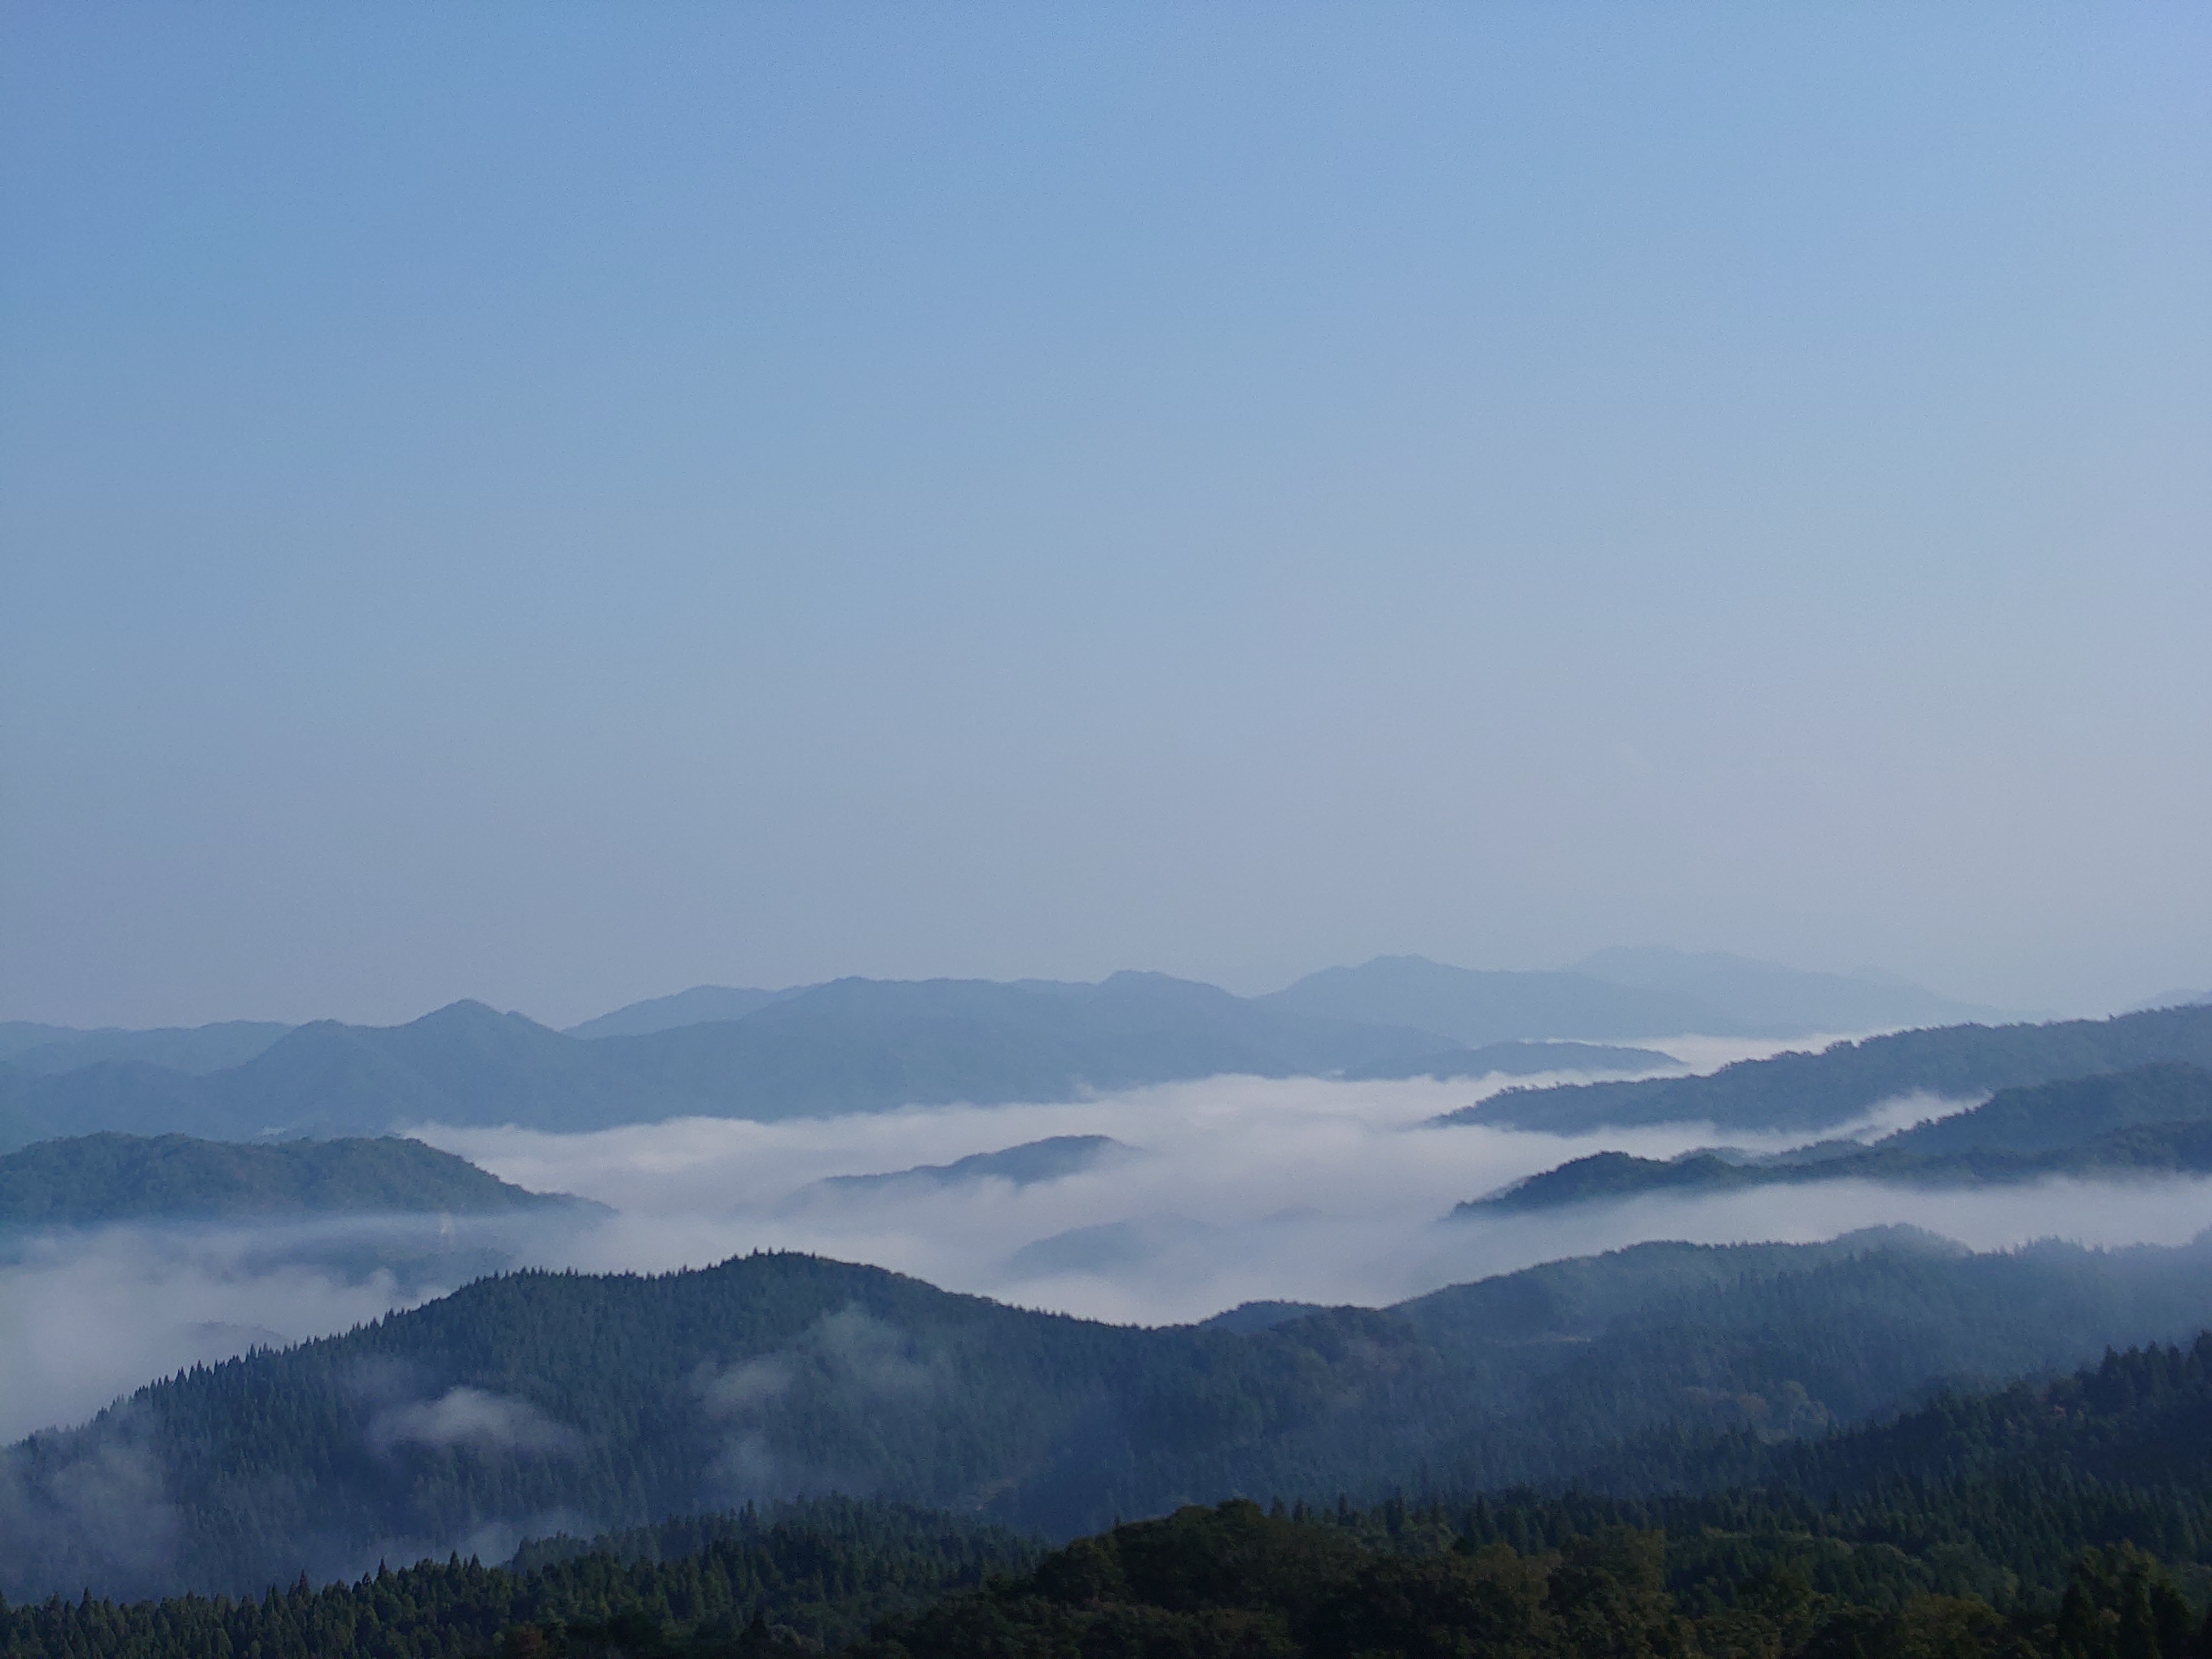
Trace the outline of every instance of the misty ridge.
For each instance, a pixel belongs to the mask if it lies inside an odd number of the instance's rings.
[[[1631,1123],[1560,1137],[1472,1122],[1452,1104],[1515,1081],[1505,1071],[1475,1086],[1419,1072],[1401,1080],[1210,1079],[1067,1101],[754,1121],[696,1119],[574,1134],[501,1128],[425,1127],[443,1153],[393,1142],[279,1145],[255,1153],[301,1164],[364,1146],[473,1177],[454,1152],[494,1172],[480,1183],[504,1206],[519,1188],[592,1200],[498,1228],[431,1221],[428,1210],[465,1216],[476,1200],[453,1186],[364,1188],[347,1200],[361,1222],[208,1231],[189,1220],[281,1212],[259,1189],[155,1192],[140,1174],[102,1198],[77,1174],[52,1183],[46,1235],[16,1226],[9,1290],[26,1340],[1,1367],[15,1431],[75,1419],[148,1375],[241,1352],[254,1340],[298,1340],[520,1265],[667,1270],[766,1246],[874,1261],[957,1289],[1120,1321],[1188,1321],[1251,1301],[1384,1303],[1458,1280],[1645,1237],[1814,1239],[1875,1221],[1917,1224],[1992,1249],[2053,1232],[2098,1243],[2187,1239],[2203,1224],[2188,1180],[2116,1204],[2097,1182],[1962,1197],[1877,1182],[1838,1182],[1820,1202],[1770,1203],[1758,1192],[1691,1192],[1604,1216],[1437,1228],[1466,1199],[1596,1152],[1665,1162],[1707,1145],[1701,1125],[1636,1125],[1681,1084],[1663,1079],[1595,1092]],[[2164,1014],[2044,1027],[1960,1028],[1732,1063],[1696,1085],[1729,1090],[1741,1116],[1802,1118],[1809,1097],[1830,1134],[1858,1122],[1869,1133],[1972,1105],[1991,1079],[2204,1047],[2201,1013]],[[1775,1128],[1747,1156],[1802,1158],[1805,1133]],[[1571,1084],[1533,1093],[1492,1093],[1489,1106],[1589,1099]],[[51,1144],[26,1156],[27,1169],[110,1144],[96,1137]],[[118,1310],[100,1341],[85,1341],[75,1314],[82,1306]],[[1760,1046],[1676,1047],[1704,1066]],[[244,1152],[198,1144],[196,1153],[236,1164]],[[1960,1092],[1913,1091],[1933,1079]]]
[[[660,1277],[510,1273],[335,1338],[195,1370],[146,1388],[79,1430],[34,1436],[0,1461],[0,1582],[13,1599],[68,1583],[129,1595],[357,1576],[380,1559],[514,1547],[532,1532],[608,1530],[668,1516],[834,1491],[947,1509],[1060,1538],[1220,1493],[1351,1493],[1370,1503],[1410,1487],[1477,1492],[1535,1480],[1630,1495],[1708,1480],[1758,1480],[1766,1453],[1916,1404],[1936,1387],[1984,1387],[2092,1361],[2106,1346],[2189,1339],[2212,1321],[2207,1246],[2098,1252],[2057,1245],[1978,1255],[1922,1233],[1889,1230],[1807,1246],[1643,1245],[1451,1288],[1385,1309],[1293,1310],[1259,1328],[1117,1327],[1020,1310],[872,1268],[777,1254]]]
[[[2034,1025],[1951,1025],[1790,1049],[1787,1036],[1625,1033],[1559,1017],[1501,1037],[1486,977],[1389,958],[1300,991],[1344,1012],[1298,1011],[1140,975],[1092,987],[838,984],[751,1006],[693,995],[694,1024],[578,1037],[465,1005],[403,1028],[297,1027],[240,1066],[199,1074],[192,1110],[215,1112],[231,1077],[335,1046],[355,1112],[390,1111],[417,1137],[216,1140],[176,1132],[45,1138],[0,1160],[0,1291],[21,1340],[0,1361],[9,1431],[37,1430],[0,1459],[1,1588],[15,1598],[68,1584],[126,1596],[358,1576],[383,1560],[514,1554],[530,1537],[592,1535],[690,1516],[845,1493],[1059,1539],[1191,1501],[1566,1484],[1630,1497],[1768,1475],[1767,1452],[1874,1425],[1945,1387],[1989,1388],[2090,1362],[2106,1346],[2187,1341],[2212,1322],[2207,1187],[2185,1163],[2123,1193],[2096,1167],[2023,1167],[2020,1178],[1960,1192],[1859,1167],[1824,1187],[1640,1192],[1618,1204],[1468,1214],[1464,1200],[1593,1158],[1691,1168],[1718,1122],[1737,1135],[1728,1168],[1762,1173],[1895,1157],[2033,1158],[2181,1117],[2212,1054],[2212,1008]],[[1003,1050],[1006,1098],[915,1099],[887,1066],[854,1107],[660,1115],[579,1128],[576,1088],[646,1087],[641,1044],[719,1063],[787,1042],[804,1059],[839,1042],[834,1013],[904,1055]],[[1103,1090],[1073,1064],[1135,1053],[1170,1075]],[[9,1085],[107,1087],[137,1063],[105,1057]],[[1358,1018],[1378,984],[1428,1025]],[[449,1103],[477,1088],[476,1109],[410,1119],[395,1103]],[[1206,1069],[1266,1042],[1273,1068]]]
[[[2212,7],[13,7],[0,61],[0,1659],[2212,1659]]]
[[[1980,1105],[1897,1131],[1864,1146],[1851,1140],[1826,1141],[1778,1152],[1750,1155],[1734,1148],[1698,1148],[1662,1161],[1614,1152],[1590,1154],[1460,1206],[1459,1215],[1484,1211],[1519,1212],[1665,1192],[1709,1192],[1853,1180],[1949,1188],[2023,1183],[2063,1176],[2113,1181],[2212,1173],[2212,1073],[2198,1066],[2167,1061],[2113,1073],[2002,1090]]]

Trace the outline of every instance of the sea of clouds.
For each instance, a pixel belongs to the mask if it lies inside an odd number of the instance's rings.
[[[951,1289],[1112,1322],[1190,1322],[1254,1299],[1382,1305],[1445,1285],[1649,1239],[1814,1241],[1871,1224],[1916,1224],[1983,1249],[2056,1236],[2090,1244],[2182,1243],[2212,1224],[2212,1182],[2183,1178],[2116,1185],[2064,1182],[1948,1194],[1848,1182],[1449,1220],[1454,1205],[1593,1150],[1666,1157],[1717,1139],[1705,1125],[1667,1126],[1563,1137],[1431,1121],[1509,1083],[1215,1078],[1046,1104],[934,1108],[773,1123],[691,1118],[578,1135],[424,1125],[413,1133],[522,1186],[595,1199],[613,1214],[468,1220],[414,1217],[245,1227],[128,1227],[46,1237],[19,1246],[0,1267],[0,1440],[84,1417],[148,1379],[246,1351],[340,1331],[505,1267],[665,1271],[759,1249],[800,1249],[896,1269]],[[828,1176],[895,1172],[1059,1135],[1109,1135],[1133,1152],[1054,1182],[823,1187]],[[1868,1135],[1973,1103],[1916,1097],[1889,1103],[1856,1128]],[[1703,1041],[1664,1046],[1701,1071],[1761,1049]],[[1775,1151],[1791,1139],[1730,1135],[1732,1145]]]

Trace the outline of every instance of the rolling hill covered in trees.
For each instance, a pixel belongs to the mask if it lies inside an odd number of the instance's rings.
[[[1810,1443],[1768,1443],[1751,1435],[1678,1440],[1687,1482],[1652,1496],[1425,1493],[1367,1508],[1235,1499],[1124,1525],[1054,1552],[974,1519],[837,1499],[694,1518],[603,1537],[526,1542],[504,1568],[453,1557],[316,1588],[119,1605],[84,1596],[0,1608],[0,1656],[20,1659],[437,1659],[498,1652],[506,1659],[690,1659],[826,1649],[893,1659],[994,1659],[1017,1653],[1224,1655],[1481,1654],[1580,1659],[1636,1655],[2010,1659],[2195,1659],[2211,1632],[2212,1516],[2203,1486],[2212,1421],[2212,1336],[2188,1346],[2109,1354],[2092,1370],[1987,1394],[1948,1394],[1889,1421]]]
[[[1596,1480],[1627,1493],[1675,1476],[1670,1435],[1788,1438],[1870,1419],[1945,1381],[2005,1378],[2081,1362],[2109,1344],[2180,1337],[2212,1322],[2212,1280],[2203,1249],[1972,1255],[1921,1236],[1886,1231],[1820,1246],[1647,1246],[1452,1288],[1387,1310],[1325,1310],[1260,1330],[1115,1328],[951,1295],[892,1273],[797,1255],[760,1255],[659,1278],[523,1273],[490,1279],[343,1336],[198,1370],[150,1386],[80,1429],[35,1436],[0,1459],[0,1589],[15,1597],[68,1585],[143,1594],[193,1586],[234,1592],[308,1572],[344,1577],[497,1531],[629,1526],[738,1502],[836,1491],[970,1511],[1010,1526],[1068,1536],[1127,1516],[1243,1492],[1378,1498],[1396,1488],[1480,1491],[1525,1480]]]
[[[515,1211],[600,1207],[562,1194],[540,1194],[506,1182],[454,1155],[398,1137],[246,1145],[173,1135],[146,1137],[106,1133],[49,1140],[0,1157],[0,1229],[78,1227],[132,1220],[204,1220],[422,1212],[481,1214]]]

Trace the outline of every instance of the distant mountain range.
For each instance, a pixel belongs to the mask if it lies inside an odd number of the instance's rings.
[[[465,1001],[398,1027],[240,1023],[159,1031],[79,1031],[20,1024],[0,1027],[0,1147],[82,1131],[177,1132],[225,1139],[377,1133],[424,1121],[577,1130],[690,1115],[775,1119],[932,1104],[1070,1099],[1086,1092],[1231,1073],[1381,1079],[1671,1069],[1669,1056],[1590,1039],[1832,1030],[1957,1017],[1978,1011],[1887,981],[1805,973],[1737,958],[1651,951],[1607,952],[1574,972],[1482,973],[1402,957],[1326,971],[1255,1000],[1157,974],[1119,973],[1101,982],[843,980],[781,991],[704,987],[615,1011],[562,1032]]]
[[[262,1146],[210,1141],[174,1134],[150,1138],[104,1133],[45,1141],[0,1158],[0,1230],[89,1226],[137,1220],[183,1221],[413,1212],[478,1214],[539,1209],[601,1209],[567,1195],[536,1194],[501,1181],[461,1158],[408,1139],[302,1140]]]
[[[1967,1026],[1911,1030],[1730,1065],[1706,1076],[1511,1089],[1437,1120],[1575,1134],[1601,1127],[1707,1122],[1724,1131],[1817,1131],[1850,1123],[1887,1101],[1917,1094],[1960,1102],[2001,1090],[2112,1073],[2168,1060],[2212,1067],[2212,1007],[2187,1007],[2038,1025]]]
[[[811,988],[802,987],[781,991],[701,985],[677,994],[638,1002],[563,1029],[568,1036],[586,1038],[646,1035],[697,1024],[742,1019],[772,1003],[801,994]]]
[[[198,1074],[241,1065],[260,1054],[294,1028],[270,1022],[232,1021],[189,1028],[169,1028],[137,1030],[112,1028],[86,1030],[24,1022],[0,1022],[0,1061],[26,1071],[51,1075],[106,1061],[138,1062]]]
[[[771,1120],[931,1104],[1070,1099],[1085,1092],[1232,1073],[1276,1077],[1334,1073],[1435,1054],[1442,1041],[1433,1033],[1291,1013],[1164,975],[1123,973],[1097,985],[842,980],[777,1000],[737,1020],[707,1021],[639,1035],[578,1038],[465,1001],[403,1026],[370,1029],[320,1021],[293,1030],[244,1065],[199,1075],[134,1061],[109,1060],[52,1076],[0,1066],[0,1139],[18,1144],[81,1129],[173,1130],[221,1138],[376,1133],[412,1123],[516,1124],[562,1132],[696,1114]]]
[[[2002,1019],[2002,1011],[1960,1002],[1892,979],[1807,972],[1723,953],[1692,953],[1650,947],[1601,951],[1570,969],[1548,972],[1472,971],[1414,957],[1382,957],[1360,966],[1325,969],[1257,1000],[1304,1013],[1407,1024],[1433,1030],[1469,1047],[1529,1038],[1648,1039],[1684,1035],[1794,1036]]]

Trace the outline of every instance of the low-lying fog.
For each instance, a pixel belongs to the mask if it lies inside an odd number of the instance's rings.
[[[1427,1120],[1507,1085],[1224,1078],[1047,1105],[936,1109],[771,1124],[696,1118],[579,1135],[426,1127],[418,1134],[527,1188],[575,1193],[613,1207],[614,1217],[455,1223],[420,1218],[247,1227],[113,1228],[20,1243],[0,1266],[0,1440],[85,1416],[143,1381],[252,1347],[334,1332],[507,1265],[665,1270],[763,1248],[806,1250],[898,1269],[948,1288],[1109,1320],[1153,1323],[1198,1319],[1248,1299],[1384,1304],[1455,1281],[1652,1238],[1810,1241],[1875,1223],[1911,1222],[1984,1249],[2053,1235],[2093,1244],[2185,1242],[2212,1223],[2212,1182],[2177,1179],[2114,1187],[2072,1182],[1951,1194],[1837,1182],[1444,1223],[1454,1203],[1601,1147],[1665,1157],[1717,1139],[1700,1125],[1559,1137],[1472,1127],[1431,1127]],[[1133,1151],[1079,1173],[1019,1188],[1005,1180],[821,1187],[825,1177],[899,1171],[1054,1136],[1108,1135]],[[1921,1098],[1890,1103],[1861,1132],[1877,1133],[1966,1104]],[[1668,1045],[1701,1070],[1741,1055],[1750,1045]],[[1771,1150],[1806,1139],[1733,1137],[1733,1144]]]

